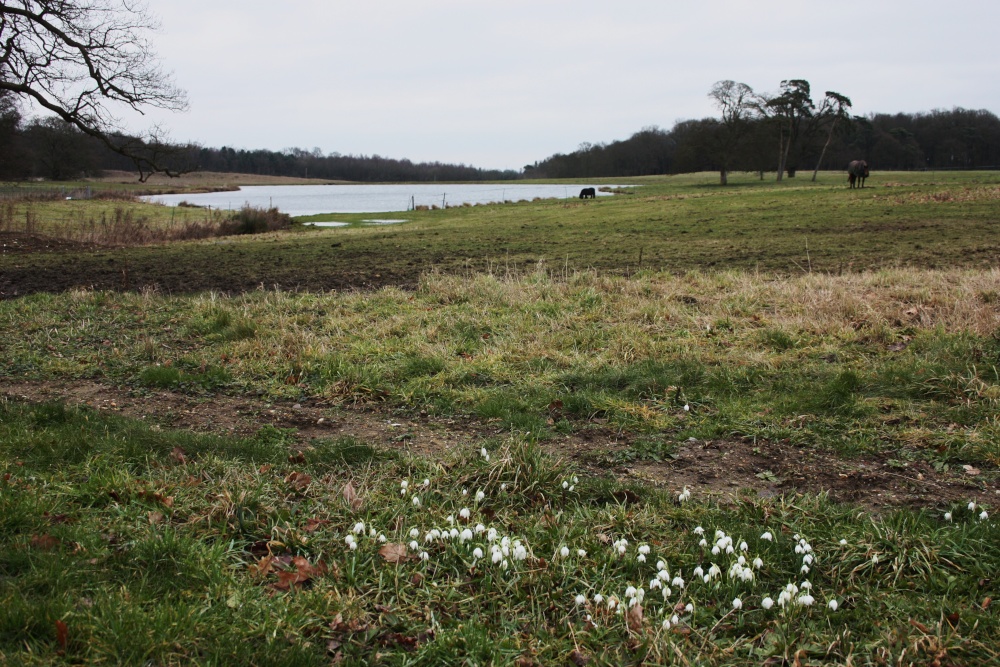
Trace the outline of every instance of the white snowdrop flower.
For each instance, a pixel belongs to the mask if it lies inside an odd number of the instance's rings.
[[[350,534],[345,537],[345,541],[347,545],[353,548],[356,544],[356,538],[352,535]]]
[[[450,515],[446,517],[446,520],[449,525],[454,525],[455,521],[454,515]]]
[[[983,510],[979,515],[979,519],[980,521],[984,521],[988,519],[989,515],[987,511]]]
[[[690,407],[689,404],[686,403],[683,407],[683,409],[685,412],[689,412],[690,411]]]
[[[841,539],[838,543],[842,546],[846,546],[847,544],[847,540],[845,539]],[[950,516],[950,513],[949,514]]]
[[[380,533],[377,538],[380,543],[385,543],[387,542],[387,538],[385,534],[381,533]]]
[[[460,517],[463,519],[468,520],[471,516],[471,512],[469,508],[463,508],[460,512]]]
[[[710,567],[708,574],[709,578],[715,578],[721,576],[721,568],[717,565],[713,563]]]
[[[747,542],[743,541],[741,541],[739,545],[739,549],[744,552],[748,551],[748,546]]]
[[[879,560],[879,558],[878,554],[874,554],[871,559],[873,564],[878,564]]]
[[[416,495],[412,497],[412,504],[417,507],[421,507],[421,502],[420,497]]]
[[[718,555],[722,552],[718,545],[713,546],[713,547],[711,551],[713,555]]]
[[[807,554],[812,552],[813,550],[810,544],[804,540],[802,540],[800,544],[801,544],[803,552]]]
[[[482,533],[486,531],[486,527],[481,523],[476,525],[474,530],[477,535]]]
[[[480,451],[481,456],[488,461],[489,459],[489,454],[485,447],[482,447]]]
[[[752,564],[755,569],[759,569],[763,567],[763,562],[761,558],[757,557],[757,559],[756,557],[752,563]]]
[[[656,564],[657,570],[666,570],[667,568],[666,562],[662,560],[658,560]]]
[[[650,590],[658,589],[662,587],[661,581],[657,578],[654,578],[650,581],[649,586]]]
[[[575,603],[579,606],[581,606],[585,604],[587,600],[586,601],[586,596],[582,594],[578,594],[575,598]]]
[[[688,613],[693,613],[694,609],[694,607],[693,603],[688,603],[685,607],[685,612]]]
[[[468,490],[465,488],[463,488],[462,491],[462,496],[464,497],[468,496]]]
[[[671,623],[669,619],[664,619],[661,625],[662,629],[665,630],[669,630],[671,626]]]
[[[511,539],[507,536],[505,536],[501,538],[501,547],[509,547],[511,543]]]
[[[802,590],[811,590],[812,588],[812,584],[807,580],[802,582],[801,586],[800,586]]]
[[[618,552],[620,555],[624,555],[627,551],[627,547],[623,544],[618,546]]]
[[[797,543],[794,550],[796,554],[800,554],[804,553],[801,545]]]
[[[430,484],[430,480],[427,478],[426,477],[423,481],[423,485],[424,487],[428,487]]]
[[[698,526],[693,530],[694,534],[699,535],[703,535],[705,532],[703,527],[702,526]]]
[[[734,553],[734,549],[732,545],[728,545],[725,550],[726,554],[730,554]]]
[[[608,608],[613,610],[618,605],[618,601],[614,598],[613,597],[608,599],[607,604]]]
[[[518,544],[514,549],[513,556],[515,560],[524,561],[527,557],[527,553],[526,548],[522,545]]]
[[[950,512],[945,512],[944,517],[945,521],[950,522],[952,521],[952,513]]]
[[[602,594],[598,593],[597,593],[593,596],[593,600],[595,604],[600,604],[603,602],[604,598]]]
[[[422,561],[428,561],[430,557],[428,552],[424,551],[420,552],[419,556]]]
[[[738,556],[737,563],[742,566],[746,565],[746,561],[747,562],[745,557],[741,555],[742,556]]]
[[[971,501],[968,505],[968,509],[970,512],[974,512],[977,506],[975,502]]]
[[[637,603],[638,605],[638,600],[634,598],[628,600],[627,606],[630,608],[634,607]]]
[[[583,549],[578,549],[577,552],[577,556],[581,558],[585,558],[587,556],[587,552]]]
[[[509,562],[507,559],[503,559],[501,563],[501,568],[506,571],[509,567]]]
[[[703,548],[706,547],[707,547],[708,544],[706,540],[705,539],[701,539],[699,543],[699,546]]]
[[[810,570],[809,566],[807,564],[803,564],[800,569],[800,573],[807,574]]]
[[[452,528],[449,532],[451,539],[455,539],[455,538],[459,537],[459,532],[457,528]]]
[[[375,528],[371,528],[369,532],[369,536],[373,538],[377,536],[377,532]]]
[[[685,502],[689,500],[691,496],[690,490],[685,486],[682,491],[678,496],[678,502]]]
[[[743,604],[741,599],[739,597],[735,598],[734,598],[732,602],[732,606],[734,609],[738,609],[742,608]]]
[[[400,489],[400,494],[401,496],[405,496],[407,493],[407,489],[403,488]]]
[[[579,481],[578,477],[575,474],[571,479],[573,484],[577,484]]]
[[[498,535],[496,529],[491,527],[487,532],[487,541],[491,542],[495,541]]]
[[[483,553],[482,549],[478,547],[476,547],[473,552],[473,557],[478,560],[482,558],[484,554]]]
[[[727,536],[726,535],[724,531],[717,529],[715,532],[715,538],[716,540],[723,539]]]
[[[799,589],[794,583],[788,583],[784,589],[790,593],[790,595],[794,595],[798,593]]]
[[[415,551],[419,549],[419,543],[415,540],[410,542],[408,546],[411,550]]]
[[[647,555],[650,553],[650,547],[647,545],[641,545],[638,547],[638,551],[640,554]]]
[[[685,583],[683,578],[679,576],[675,576],[671,582],[671,585],[681,589],[685,588]]]
[[[409,532],[410,537],[413,538],[417,538],[419,535],[420,531],[416,528],[412,528]]]
[[[563,481],[562,484],[562,488],[564,489],[568,489],[569,487],[570,486],[568,481]]]
[[[798,605],[805,606],[811,606],[815,600],[812,595],[807,594],[803,594],[805,595],[800,596],[796,601]]]
[[[503,554],[499,551],[493,551],[491,557],[491,559],[494,564],[500,563],[503,559]]]
[[[693,575],[697,577],[702,578],[705,576],[703,568],[701,566],[697,566],[693,571]]]
[[[637,590],[636,588],[632,586],[628,586],[625,592],[625,597],[630,598],[631,598],[635,597]]]
[[[460,541],[463,543],[472,539],[473,539],[473,532],[470,528],[466,528],[461,532],[460,537]]]
[[[565,546],[563,546],[562,548],[561,546],[559,553],[560,557],[565,558],[569,556],[570,552],[569,548]]]
[[[791,594],[786,591],[782,591],[779,595],[777,603],[780,607],[784,607],[791,599]]]
[[[440,530],[435,528],[430,531],[430,533],[433,537],[434,539],[438,539],[440,538],[442,534]]]
[[[404,489],[408,488],[409,482],[405,479],[400,482],[400,486],[403,490]]]
[[[672,590],[668,587],[664,587],[662,590],[662,596],[665,602],[672,594]]]
[[[365,532],[365,526],[363,522],[359,522],[354,525],[353,532],[356,534],[361,534]]]
[[[570,485],[568,491],[573,492],[575,489],[575,485]]]
[[[481,490],[477,492],[476,497],[476,502],[480,502],[484,500],[486,496],[484,491]]]
[[[828,602],[828,606],[831,611],[835,611],[837,610],[839,605],[836,599],[832,599]]]
[[[670,573],[666,570],[659,570],[656,576],[659,580],[663,581],[667,581],[671,578]]]
[[[806,564],[810,565],[814,562],[814,557],[810,554],[806,554],[803,558],[803,562]]]
[[[760,537],[760,539],[768,541],[773,541],[773,537],[772,532],[768,531],[763,533]]]
[[[762,600],[761,604],[764,609],[767,610],[771,609],[775,602],[770,597],[766,597]]]
[[[675,614],[671,616],[671,622],[676,625],[680,622],[679,616]]]
[[[637,589],[636,595],[636,599],[639,604],[643,602],[645,595],[645,590],[641,587]]]
[[[501,483],[500,488],[501,491],[505,491],[507,488],[507,484],[505,483]]]
[[[740,579],[745,582],[753,580],[754,576],[752,569],[748,568],[744,568],[741,572],[739,576]]]
[[[797,533],[793,535],[793,540],[799,541],[801,538],[800,534]]]
[[[705,574],[702,579],[703,579],[703,582],[707,584],[708,583],[711,581],[711,577],[709,575]]]
[[[640,562],[645,562],[646,560],[646,556],[643,554],[638,554],[637,557],[637,561]]]

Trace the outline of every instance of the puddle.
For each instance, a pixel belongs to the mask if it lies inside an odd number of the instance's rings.
[[[333,221],[329,222],[306,222],[302,224],[306,225],[320,227],[340,227],[349,225],[351,223],[345,222],[338,222]]]
[[[405,219],[366,219],[361,221],[364,223],[382,225],[393,224],[397,224],[409,221]]]

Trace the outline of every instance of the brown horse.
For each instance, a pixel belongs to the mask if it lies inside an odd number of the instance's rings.
[[[863,160],[856,160],[849,163],[847,168],[850,188],[855,188],[857,182],[859,187],[863,188],[865,180],[869,175],[869,168],[867,162]]]

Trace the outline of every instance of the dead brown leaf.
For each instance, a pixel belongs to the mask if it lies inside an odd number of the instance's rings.
[[[363,501],[355,489],[352,482],[350,480],[343,488],[342,494],[345,501],[351,509],[355,512],[359,511],[363,505]]]
[[[165,517],[163,513],[156,511],[149,511],[148,514],[148,520],[151,525],[155,525],[163,523],[165,519]]]
[[[582,667],[590,662],[591,657],[580,649],[575,649],[569,653],[569,660],[578,667]]]
[[[382,546],[379,550],[379,555],[388,563],[396,564],[408,560],[407,551],[407,547],[405,544],[393,543],[389,543]]]
[[[307,533],[311,533],[316,531],[322,526],[330,523],[330,521],[325,519],[309,518],[302,527],[302,531]]]
[[[287,476],[284,481],[297,491],[304,491],[312,481],[312,477],[307,474],[293,471]]]
[[[988,609],[990,606],[992,601],[991,597],[985,597],[981,604],[981,608],[984,610]]]
[[[971,476],[977,476],[982,472],[977,468],[968,464],[963,465],[963,469],[965,473]]]
[[[68,627],[66,623],[60,619],[55,621],[56,635],[57,642],[60,654],[64,654],[66,650],[68,642]]]
[[[33,548],[43,550],[53,550],[59,547],[60,540],[57,538],[47,534],[41,535],[33,535],[30,539],[30,543]]]
[[[643,609],[641,604],[636,604],[631,607],[627,613],[627,622],[628,626],[632,631],[636,632],[642,629],[643,621]]]
[[[179,447],[175,447],[170,454],[171,459],[172,459],[180,465],[186,465],[187,461],[187,457],[186,453],[183,449]]]

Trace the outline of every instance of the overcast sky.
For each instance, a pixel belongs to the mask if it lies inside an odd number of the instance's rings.
[[[589,0],[282,0],[170,0],[150,4],[163,27],[153,38],[164,67],[189,94],[189,112],[150,116],[168,129],[172,139],[216,147],[284,149],[290,147],[428,161],[460,162],[486,168],[518,168],[579,145],[623,139],[646,126],[671,127],[678,120],[716,115],[706,93],[715,81],[729,79],[744,82],[759,92],[776,92],[782,79],[807,78],[816,100],[828,89],[851,97],[855,113],[914,112],[961,107],[1000,112],[1000,59],[997,50],[1000,3],[995,0],[853,0],[760,3],[743,0],[623,0],[596,2]]]

